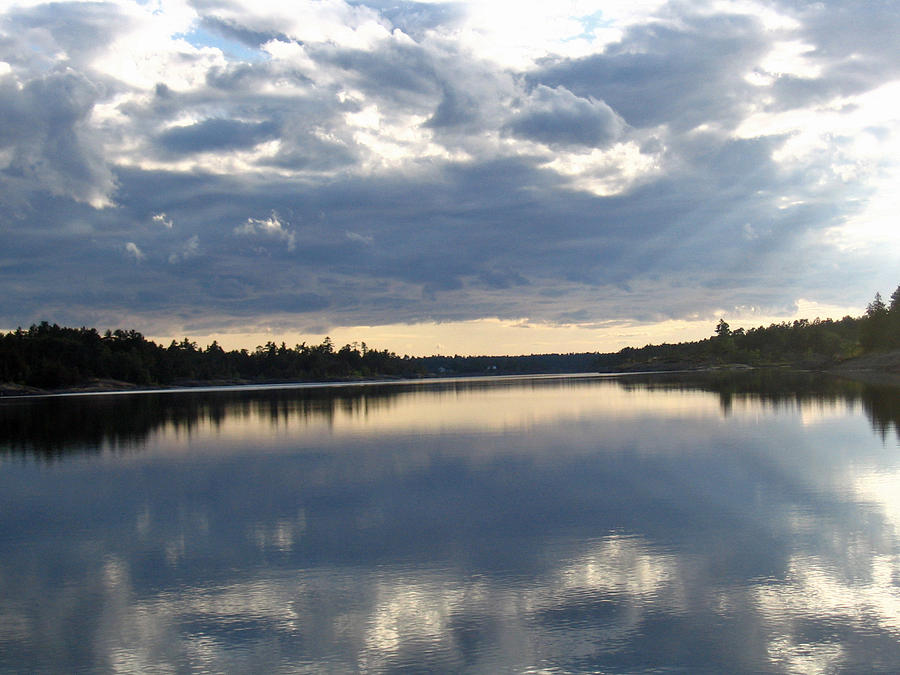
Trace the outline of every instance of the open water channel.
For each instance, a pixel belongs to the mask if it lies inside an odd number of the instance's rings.
[[[96,672],[100,673],[507,672],[898,672],[900,666],[900,390],[809,376],[756,372],[745,375],[509,378],[358,385],[0,399],[0,672]]]

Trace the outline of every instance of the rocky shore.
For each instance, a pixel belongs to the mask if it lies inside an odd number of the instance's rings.
[[[900,386],[900,349],[891,351],[874,353],[864,356],[847,360],[830,369],[829,372],[839,376],[875,384],[882,384]]]

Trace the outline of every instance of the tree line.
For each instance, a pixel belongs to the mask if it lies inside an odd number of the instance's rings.
[[[129,329],[100,332],[93,328],[70,328],[44,322],[0,335],[0,382],[49,389],[81,385],[94,380],[115,380],[137,385],[158,386],[204,382],[241,382],[318,381],[435,375],[563,373],[567,372],[686,369],[714,364],[781,365],[824,367],[872,351],[900,348],[900,285],[886,304],[878,292],[863,316],[857,318],[800,320],[747,329],[733,329],[721,319],[710,338],[693,342],[627,347],[615,353],[534,354],[525,356],[456,356],[402,357],[388,350],[369,349],[364,341],[336,348],[328,337],[318,345],[298,344],[292,347],[270,341],[252,351],[245,349],[227,351],[215,342],[203,348],[187,338],[164,347]]]
[[[107,331],[103,334],[92,328],[69,328],[43,322],[26,330],[18,329],[0,336],[0,381],[47,389],[78,385],[93,380],[113,380],[140,385],[166,385],[202,382],[243,382],[307,380],[322,381],[372,377],[411,376],[419,373],[417,364],[388,350],[369,349],[365,344],[350,344],[336,349],[329,338],[316,345],[299,344],[293,347],[269,341],[251,352],[245,349],[226,351],[215,341],[203,349],[187,338],[163,348],[134,330]]]
[[[702,365],[727,364],[743,364],[751,366],[768,366],[787,365],[807,367],[826,367],[847,359],[876,351],[900,348],[900,285],[891,296],[889,305],[884,302],[880,293],[876,293],[863,316],[855,318],[848,316],[838,320],[816,318],[812,321],[803,319],[746,329],[732,329],[724,319],[719,321],[712,336],[703,340],[673,344],[648,345],[641,348],[627,347],[614,354],[601,354],[597,360],[598,370],[685,369]]]

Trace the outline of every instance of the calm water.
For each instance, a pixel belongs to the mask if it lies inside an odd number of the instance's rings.
[[[699,379],[568,377],[343,387],[68,397],[0,401],[0,672],[548,672],[896,672],[900,666],[900,390],[810,378],[752,374],[744,378]]]

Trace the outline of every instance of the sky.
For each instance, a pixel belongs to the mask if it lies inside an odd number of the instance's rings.
[[[877,290],[888,297],[900,281],[900,6],[896,1],[612,0],[438,2],[185,0],[41,3],[0,1],[0,328],[7,330],[45,320],[63,325],[134,329],[161,341],[185,337],[234,349],[275,342],[361,341],[402,354],[516,354],[604,350],[710,336],[719,317],[744,328],[799,318],[860,316]]]

